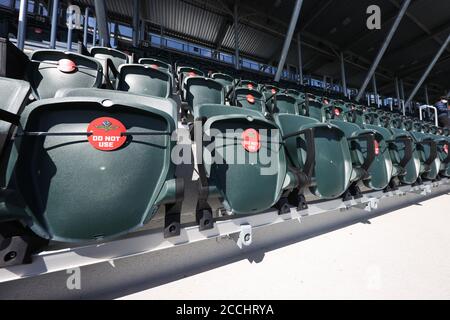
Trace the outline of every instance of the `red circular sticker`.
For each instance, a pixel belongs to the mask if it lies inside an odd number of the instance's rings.
[[[379,144],[377,140],[374,140],[374,147],[375,155],[379,155],[380,151],[380,149]]]
[[[335,116],[338,116],[339,118],[340,114],[340,110],[337,108],[334,109]]]
[[[126,140],[126,136],[121,134],[126,132],[125,126],[119,121],[113,118],[107,117],[101,117],[92,121],[87,128],[87,132],[91,133],[88,137],[90,144],[96,149],[103,151],[110,151],[115,150],[119,148],[124,144]]]
[[[255,102],[255,99],[253,95],[249,94],[246,96],[248,102],[252,104],[256,103]]]
[[[261,148],[260,137],[259,132],[254,129],[246,129],[242,134],[242,144],[243,148],[249,152],[257,152]]]
[[[449,145],[447,144],[445,144],[443,148],[445,153],[448,154],[449,150],[447,149],[449,149]]]
[[[60,59],[58,62],[58,70],[65,73],[69,73],[75,71],[77,68],[76,64],[71,60],[67,59]]]
[[[249,83],[248,86],[247,84],[248,89],[253,89],[253,85]]]
[[[271,90],[272,94],[276,94],[277,93],[276,89],[272,88]]]

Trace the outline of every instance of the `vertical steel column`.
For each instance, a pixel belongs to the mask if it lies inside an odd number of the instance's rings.
[[[93,30],[93,36],[92,45],[95,46],[97,41],[97,18],[95,17],[94,25]]]
[[[99,34],[100,44],[103,46],[110,47],[110,35],[108,25],[107,9],[106,5],[105,0],[95,0],[95,9],[98,28]]]
[[[374,61],[371,66],[367,75],[360,89],[356,98],[358,102],[364,93],[371,78],[379,64],[385,52],[403,17],[411,1],[412,0],[404,0],[402,7],[387,36]]]
[[[73,28],[70,26],[68,26],[67,31],[67,50],[70,51],[72,50],[72,40]],[[68,21],[69,25],[73,22],[69,21]]]
[[[347,89],[346,76],[345,72],[344,55],[342,51],[340,54],[341,72],[341,78],[342,86],[345,98],[346,96],[347,98]]]
[[[427,77],[442,54],[447,47],[449,43],[450,39],[450,34],[449,32],[446,39],[435,56],[414,88],[411,93],[407,100],[407,104],[408,103],[412,100],[423,83]]]
[[[139,33],[139,0],[133,0],[133,24],[132,43],[134,47],[137,47],[138,45]]]
[[[295,30],[303,1],[304,0],[297,0],[293,11],[290,23],[286,37],[283,47],[280,59],[274,81],[278,83],[281,77],[289,49],[293,34]]]
[[[430,105],[429,101],[428,88],[426,84],[424,87],[425,103],[428,105]]]
[[[375,103],[377,106],[378,108],[380,104],[379,101],[377,89],[376,77],[375,74],[372,77],[372,81],[373,91]]]
[[[25,40],[26,36],[26,24],[28,5],[28,0],[20,0],[19,18],[17,39],[17,45],[20,50],[24,49]]]
[[[89,7],[86,7],[85,10],[85,18],[84,22],[83,37],[83,44],[86,48],[87,47],[88,41],[88,32],[89,14]]]
[[[299,81],[302,86],[303,84],[303,66],[302,57],[301,42],[300,33],[297,33],[297,42],[298,60],[299,77]]]
[[[55,49],[56,45],[56,40],[58,24],[58,14],[59,4],[59,0],[53,0],[52,12],[51,29],[50,47],[51,49]]]
[[[398,77],[395,77],[395,89],[397,101],[399,108],[400,106],[400,93],[399,86]]]
[[[234,12],[233,16],[234,20],[234,30],[235,50],[235,69],[238,70],[240,69],[239,47],[239,35],[238,30],[239,22],[238,9],[238,5],[237,1],[235,1],[234,6]]]
[[[145,38],[146,25],[144,20],[142,20],[140,26],[140,33],[139,37],[142,42],[143,40],[144,42]]]

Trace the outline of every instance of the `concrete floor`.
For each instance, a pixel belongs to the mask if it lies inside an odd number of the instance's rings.
[[[263,260],[258,263],[242,260],[126,296],[120,299],[450,299],[450,193],[436,198],[371,219],[370,222],[360,223],[265,253]]]

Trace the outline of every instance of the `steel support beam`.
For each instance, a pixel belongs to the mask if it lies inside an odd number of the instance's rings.
[[[372,77],[372,82],[374,98],[375,102],[379,108],[379,106],[378,92],[377,87],[376,78],[375,73]]]
[[[297,36],[297,45],[298,61],[299,79],[300,84],[303,84],[303,69],[302,52],[300,36],[300,33],[298,33]]]
[[[428,88],[426,84],[424,87],[425,103],[428,105],[430,105],[429,101]]]
[[[287,56],[292,39],[295,28],[297,24],[298,18],[299,17],[303,0],[297,0],[294,8],[290,23],[288,30],[283,47],[280,59],[274,81],[278,83],[281,77]]]
[[[51,49],[55,49],[56,45],[57,30],[58,24],[58,16],[59,0],[53,0],[52,11],[51,29],[50,48]]]
[[[95,0],[95,9],[97,22],[99,33],[100,44],[103,46],[110,47],[110,35],[108,26],[108,22],[107,9],[105,0]]]
[[[403,79],[400,79],[400,88],[401,100],[405,101],[403,100],[405,100],[405,95],[404,84]]]
[[[450,40],[450,34],[449,32],[446,39],[441,46],[439,50],[431,62],[418,82],[412,91],[406,102],[407,105],[415,96],[417,92],[423,83],[426,79],[440,57],[445,50],[446,50]]]
[[[375,59],[372,64],[366,77],[360,89],[356,98],[356,101],[359,101],[365,91],[370,80],[379,64],[397,29],[411,1],[412,0],[404,0],[402,7],[393,24],[386,38]]]
[[[73,27],[69,25],[72,24],[72,21],[68,21],[67,36],[67,47],[66,47],[68,51],[71,51],[72,49],[72,43]]]
[[[25,49],[24,48],[26,35],[26,31],[28,4],[28,0],[20,0],[19,14],[18,23],[17,44],[18,48],[21,50]]]
[[[88,33],[89,15],[89,7],[86,7],[85,10],[84,28],[83,31],[83,44],[86,48],[87,47],[88,41]]]
[[[399,82],[397,76],[395,79],[395,91],[398,105],[400,106],[400,97]]]
[[[235,0],[233,13],[234,25],[234,30],[235,50],[235,69],[238,70],[240,69],[239,47],[239,42],[238,25],[239,21],[238,10],[238,2],[236,1]]]
[[[97,35],[97,19],[95,18],[93,30],[93,36],[92,45],[94,46],[96,45]]]
[[[340,56],[341,74],[341,78],[342,86],[345,98],[346,96],[347,98],[347,84],[346,80],[345,67],[344,56],[343,52],[340,52]]]

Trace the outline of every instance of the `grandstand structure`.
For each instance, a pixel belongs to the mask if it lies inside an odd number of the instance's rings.
[[[0,95],[3,101],[0,112],[2,188],[0,192],[0,283],[172,248],[230,235],[240,249],[252,245],[255,230],[306,220],[318,215],[330,216],[330,225],[343,223],[342,213],[350,219],[362,214],[368,217],[450,191],[450,128],[440,127],[435,102],[450,92],[450,22],[448,1],[410,0],[343,1],[331,0],[281,0],[273,1],[239,0],[126,0],[21,1],[0,0]],[[368,18],[380,19],[380,28],[369,28]]]

